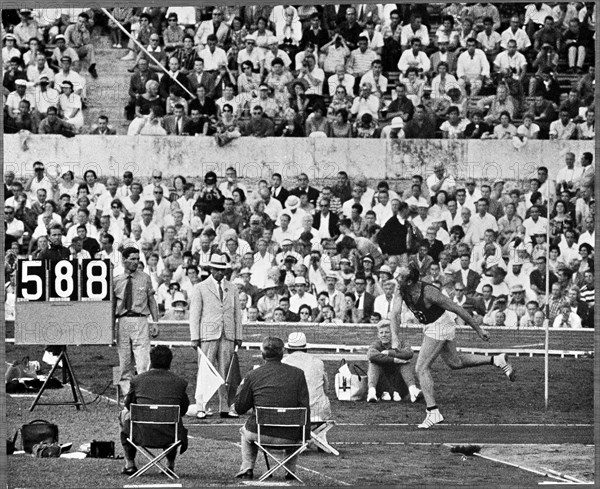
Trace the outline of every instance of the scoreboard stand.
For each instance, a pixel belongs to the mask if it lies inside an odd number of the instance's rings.
[[[67,345],[112,345],[114,337],[114,316],[112,274],[112,267],[110,259],[94,259],[47,261],[24,259],[18,261],[16,281],[15,328],[15,345],[56,345],[61,347],[59,355],[31,406],[30,412],[38,405],[74,405],[78,410],[87,408],[67,352]],[[60,365],[63,370],[63,383],[69,382],[73,397],[73,402],[40,402],[41,397],[51,379]]]
[[[64,346],[59,355],[56,362],[52,367],[47,377],[29,409],[30,413],[38,405],[42,406],[55,405],[74,405],[78,411],[81,408],[86,409],[86,404],[82,394],[71,363],[68,356],[67,350],[67,346]],[[63,384],[68,383],[70,384],[73,397],[73,402],[39,402],[42,395],[45,390],[48,383],[55,373],[59,365],[62,365],[63,375]]]

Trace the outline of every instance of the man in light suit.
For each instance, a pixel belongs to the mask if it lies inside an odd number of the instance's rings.
[[[241,346],[242,338],[242,316],[237,287],[225,278],[225,272],[230,267],[224,255],[213,254],[208,265],[211,276],[193,287],[190,300],[190,324],[191,346],[198,351],[200,365],[200,348],[225,380],[227,372],[234,350],[234,346]],[[219,409],[221,418],[239,417],[228,404],[227,390],[224,384],[219,387]],[[206,417],[206,399],[202,399],[201,391],[202,381],[199,370],[197,379],[196,400],[198,410],[197,416],[200,420]]]

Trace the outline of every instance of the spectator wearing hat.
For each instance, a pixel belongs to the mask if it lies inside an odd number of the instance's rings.
[[[382,320],[377,323],[378,333],[378,340],[370,346],[367,353],[368,362],[368,389],[367,402],[378,402],[377,391],[381,393],[380,399],[386,401],[392,400],[396,402],[402,401],[400,393],[406,386],[410,395],[410,400],[414,403],[422,393],[416,386],[414,367],[410,361],[414,354],[411,347],[401,342],[398,348],[391,348],[391,333],[389,320]]]
[[[184,297],[183,293],[177,292],[174,296],[170,306],[166,311],[165,315],[160,319],[163,321],[184,321],[189,320],[189,312],[187,311],[188,305],[188,301]]]
[[[276,292],[277,284],[271,279],[267,279],[263,288],[265,294],[258,300],[257,305],[259,316],[262,320],[268,322],[272,320],[274,311],[279,305],[280,296]]]
[[[19,10],[19,14],[21,19],[21,22],[13,28],[13,33],[16,45],[20,49],[26,50],[30,39],[32,38],[36,38],[41,41],[43,40],[40,35],[38,23],[32,18],[32,10],[24,8]]]
[[[193,348],[202,350],[209,360],[218,370],[222,377],[226,378],[228,369],[235,346],[241,346],[242,339],[241,310],[237,288],[225,278],[225,274],[229,267],[225,256],[213,254],[208,267],[211,273],[211,277],[195,285],[190,298],[190,324],[191,344]],[[197,417],[201,419],[206,418],[206,405],[208,400],[203,398],[201,372],[199,368],[196,391]],[[219,389],[219,409],[222,418],[237,417],[228,403],[226,386],[222,385]]]
[[[302,332],[292,332],[288,337],[288,341],[287,345],[288,355],[282,361],[282,363],[296,367],[303,371],[305,375],[307,384],[309,390],[311,422],[327,421],[331,419],[331,409],[330,402],[326,393],[329,388],[329,382],[323,361],[307,352],[308,349],[306,335]]]
[[[16,43],[16,39],[13,33],[8,33],[4,35],[3,40],[5,45],[2,49],[2,67],[4,72],[9,60],[13,58],[21,58],[21,51],[15,47]]]
[[[62,94],[62,83],[67,80],[73,84],[73,92],[83,98],[84,100],[86,95],[86,79],[72,69],[72,60],[70,56],[61,56],[61,70],[55,75],[54,85]]]
[[[74,87],[72,82],[68,80],[64,80],[60,85],[62,93],[59,98],[58,104],[59,114],[64,120],[66,122],[74,126],[78,133],[84,125],[84,121],[82,109],[82,103],[81,98],[78,94],[74,93]]]
[[[308,288],[308,283],[304,277],[296,277],[294,284],[296,288],[296,293],[290,297],[290,311],[297,314],[299,311],[300,306],[306,304],[312,309],[319,307],[315,296],[307,292]]]
[[[67,45],[75,50],[80,60],[86,58],[89,64],[88,70],[94,79],[98,77],[96,70],[96,55],[94,46],[91,42],[91,38],[89,28],[89,16],[86,12],[82,12],[78,15],[76,23],[69,25],[65,31],[64,35],[67,41]]]
[[[60,70],[63,56],[67,56],[71,59],[72,63],[75,63],[74,68],[78,68],[77,64],[79,63],[79,57],[77,53],[73,48],[68,46],[66,42],[66,37],[62,34],[60,34],[55,37],[55,42],[56,46],[53,50],[49,60],[50,67],[54,70]]]

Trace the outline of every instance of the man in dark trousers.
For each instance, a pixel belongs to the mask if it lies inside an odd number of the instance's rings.
[[[251,371],[243,380],[236,395],[235,409],[240,415],[257,406],[264,407],[305,407],[308,411],[306,419],[310,419],[310,404],[309,393],[304,372],[298,368],[283,364],[284,343],[280,338],[272,337],[266,337],[262,344],[262,356],[265,361],[264,365]],[[242,450],[242,465],[236,477],[243,479],[252,479],[258,450],[254,442],[258,439],[255,415],[250,415],[247,420],[245,426],[240,429]],[[265,427],[262,431],[261,441],[272,443],[288,443],[292,440],[297,440],[298,434],[295,428],[275,427]],[[290,471],[295,472],[298,458],[294,457],[285,465]],[[310,439],[310,423],[306,425],[306,439]],[[286,473],[286,480],[294,479],[291,474]],[[293,453],[293,448],[285,453]]]
[[[159,345],[152,348],[150,352],[150,370],[132,378],[130,389],[126,397],[124,408],[121,414],[121,430],[120,437],[124,452],[126,466],[121,472],[126,475],[133,475],[137,470],[135,464],[136,448],[126,440],[130,433],[130,404],[180,405],[180,417],[178,429],[178,436],[182,442],[179,453],[183,454],[187,449],[188,442],[187,437],[187,431],[183,425],[181,416],[186,412],[189,406],[189,399],[186,391],[188,382],[170,371],[173,354],[167,346]],[[173,450],[166,456],[168,468],[173,470],[177,450]]]

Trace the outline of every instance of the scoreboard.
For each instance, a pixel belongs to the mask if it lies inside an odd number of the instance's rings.
[[[111,344],[113,340],[113,309],[112,266],[109,259],[101,260],[95,259],[48,261],[23,259],[18,261],[16,279],[15,344],[67,345]]]

